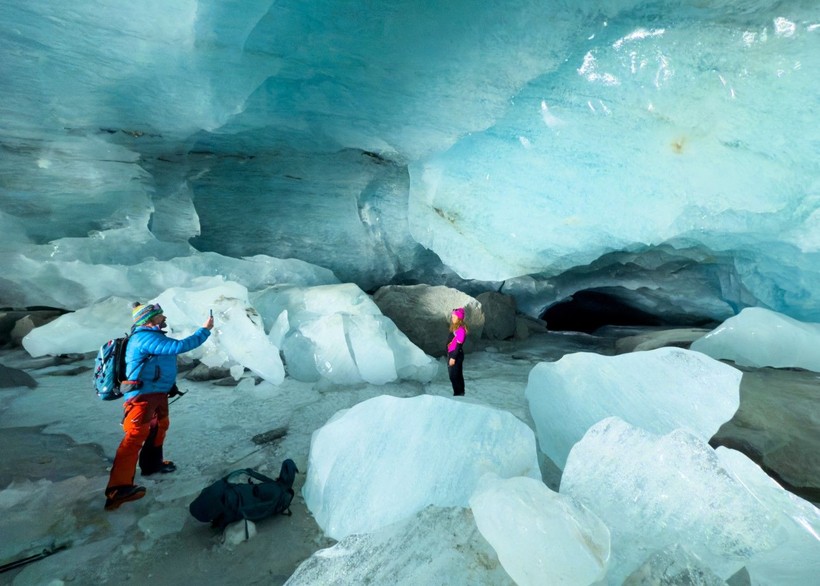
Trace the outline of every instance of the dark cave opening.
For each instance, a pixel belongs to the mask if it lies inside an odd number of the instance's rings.
[[[540,317],[547,323],[547,329],[553,331],[568,331],[592,333],[604,326],[655,326],[672,325],[669,321],[631,305],[620,297],[609,293],[593,290],[583,290],[575,293],[570,297],[547,308]]]

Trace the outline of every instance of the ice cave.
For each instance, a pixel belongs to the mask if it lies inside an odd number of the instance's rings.
[[[0,2],[0,582],[21,585],[132,583],[422,584],[806,586],[820,574],[820,13],[817,0],[571,0],[450,0],[148,0],[128,4],[111,0]],[[122,433],[122,402],[97,401],[89,381],[99,345],[131,328],[133,301],[161,303],[171,337],[187,337],[213,312],[214,333],[202,346],[178,358],[180,397],[172,403],[166,447],[178,469],[164,478],[136,476],[147,496],[112,512],[102,509],[103,492]],[[291,515],[237,523],[219,533],[191,518],[187,506],[204,487],[239,467],[274,475],[286,457],[298,467]],[[466,312],[465,397],[452,397],[446,353],[449,314],[457,306]]]

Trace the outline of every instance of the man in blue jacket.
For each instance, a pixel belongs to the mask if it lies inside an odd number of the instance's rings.
[[[126,378],[121,387],[124,397],[124,416],[122,424],[126,433],[117,450],[106,491],[105,510],[115,510],[123,503],[143,498],[146,488],[133,484],[138,459],[143,475],[173,472],[176,468],[173,462],[163,460],[162,448],[169,424],[168,396],[172,389],[176,390],[177,355],[197,348],[207,340],[213,327],[213,317],[209,317],[205,324],[189,337],[179,340],[168,337],[163,331],[166,321],[160,304],[135,304],[132,312],[134,324],[126,348]]]

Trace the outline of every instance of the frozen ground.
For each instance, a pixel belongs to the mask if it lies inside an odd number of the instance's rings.
[[[172,423],[165,452],[180,468],[168,477],[136,480],[148,488],[147,496],[114,512],[103,511],[103,492],[112,456],[121,436],[119,402],[98,402],[90,386],[90,359],[43,367],[44,361],[31,359],[21,351],[0,353],[0,363],[25,370],[39,382],[37,388],[0,388],[0,511],[4,511],[0,523],[0,564],[31,555],[52,544],[69,546],[55,555],[0,575],[0,584],[97,584],[124,582],[177,585],[192,580],[202,584],[283,584],[304,559],[334,542],[323,535],[301,498],[312,432],[338,411],[383,393],[405,398],[423,393],[450,397],[451,391],[444,367],[432,383],[397,383],[380,386],[328,387],[286,379],[280,387],[246,378],[234,387],[180,380],[187,394],[171,406]],[[524,393],[530,369],[540,361],[555,361],[567,352],[588,351],[611,354],[623,332],[611,331],[607,337],[569,334],[540,334],[523,341],[493,343],[466,357],[467,400],[506,410],[533,427]],[[186,508],[203,487],[231,470],[250,466],[275,477],[284,458],[292,458],[299,468],[291,517],[275,517],[258,523],[256,536],[249,541],[232,545],[190,515]],[[770,368],[744,375],[739,413],[746,418],[722,429],[724,443],[736,438],[753,454],[756,439],[745,433],[746,421],[762,426],[750,409],[763,404],[773,425],[785,427],[793,454],[816,452],[816,427],[809,416],[816,402],[816,373],[782,370],[773,380]],[[553,490],[558,488],[559,472],[549,460],[539,455],[544,480]],[[802,417],[791,408],[781,410],[773,396],[772,379],[790,405],[803,404]],[[285,435],[266,443],[260,434],[286,428]],[[815,470],[802,476],[817,478],[816,463],[807,455],[800,460]],[[759,444],[771,444],[779,429],[773,427]],[[771,397],[766,401],[748,399],[754,392]],[[795,425],[805,427],[801,436]]]

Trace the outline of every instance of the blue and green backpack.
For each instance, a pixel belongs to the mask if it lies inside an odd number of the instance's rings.
[[[93,378],[93,385],[98,397],[103,400],[115,400],[124,396],[119,386],[124,382],[126,369],[125,352],[129,335],[122,337],[110,340],[101,346],[95,359]]]

